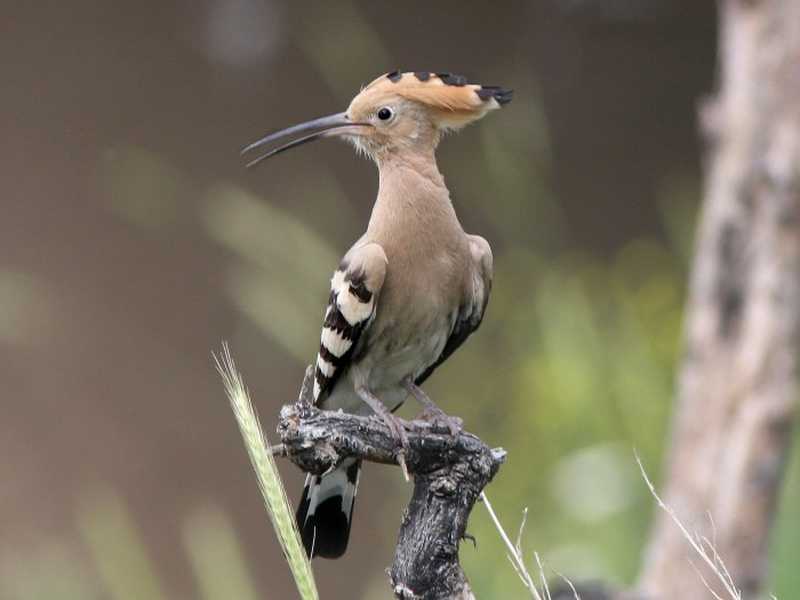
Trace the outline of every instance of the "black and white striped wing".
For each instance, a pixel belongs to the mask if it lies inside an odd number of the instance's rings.
[[[331,280],[331,291],[322,330],[319,350],[316,361],[314,387],[313,391],[315,404],[319,404],[331,391],[339,378],[349,365],[353,353],[364,330],[368,327],[375,315],[377,296],[385,276],[386,256],[378,244],[367,244],[351,251],[342,262]]]

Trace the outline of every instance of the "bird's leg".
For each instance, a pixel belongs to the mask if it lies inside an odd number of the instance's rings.
[[[356,391],[361,398],[384,422],[401,447],[397,455],[397,460],[400,466],[406,481],[410,480],[405,460],[405,456],[409,446],[407,435],[402,421],[388,410],[381,400],[371,393],[371,391],[365,387],[358,387]]]
[[[438,407],[420,387],[409,377],[403,380],[403,385],[408,392],[422,405],[423,410],[419,418],[435,424],[442,423],[446,425],[453,437],[458,436],[463,428],[463,422],[460,418],[447,415],[442,409]]]

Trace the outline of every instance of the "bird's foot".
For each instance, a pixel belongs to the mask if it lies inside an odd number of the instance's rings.
[[[449,416],[433,402],[421,388],[409,378],[403,382],[407,391],[413,395],[423,408],[422,412],[417,417],[418,420],[422,420],[437,426],[446,427],[454,438],[458,436],[463,430],[463,420],[457,417]]]
[[[387,426],[400,447],[397,453],[396,458],[406,481],[410,481],[409,473],[407,467],[405,459],[409,446],[409,444],[404,422],[389,411],[383,403],[366,388],[360,388],[356,391],[360,396],[384,422]]]
[[[409,443],[403,420],[387,411],[380,415],[382,419],[389,429],[392,435],[398,443],[400,447],[397,453],[396,458],[406,481],[410,481],[410,478],[405,459],[409,447]]]
[[[427,422],[438,428],[447,428],[453,438],[458,437],[463,430],[463,420],[458,417],[448,415],[435,405],[426,406],[421,413],[415,419]]]

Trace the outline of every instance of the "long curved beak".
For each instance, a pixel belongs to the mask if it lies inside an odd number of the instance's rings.
[[[264,160],[284,151],[321,138],[336,135],[356,135],[366,127],[372,127],[369,123],[354,122],[349,119],[346,112],[342,112],[308,121],[270,134],[245,147],[241,151],[241,156],[262,148],[273,142],[301,134],[305,134],[270,150],[248,162],[246,167],[252,167]]]

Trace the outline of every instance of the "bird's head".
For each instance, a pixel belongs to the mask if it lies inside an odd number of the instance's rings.
[[[455,130],[481,118],[491,111],[511,101],[512,91],[500,87],[471,84],[462,76],[445,73],[413,72],[402,73],[397,71],[379,77],[360,91],[351,102],[346,111],[306,122],[271,134],[244,148],[243,154],[276,145],[249,162],[251,166],[283,151],[322,137],[342,137],[349,140],[371,157],[379,161],[394,154],[433,151],[444,132]]]

